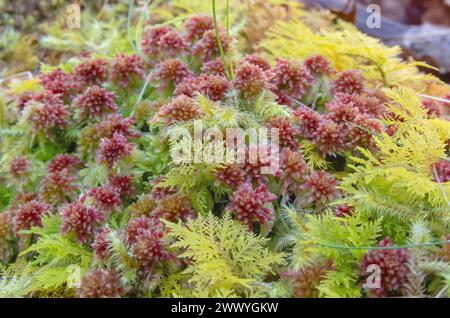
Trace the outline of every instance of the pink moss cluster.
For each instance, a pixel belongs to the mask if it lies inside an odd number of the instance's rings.
[[[144,67],[144,63],[143,59],[139,56],[134,54],[132,55],[126,55],[122,53],[119,53],[114,60],[113,59],[109,79],[118,85],[123,88],[128,86],[137,80],[141,80],[145,78]]]
[[[124,157],[129,157],[134,149],[134,146],[126,137],[119,133],[114,133],[112,137],[108,138],[102,138],[99,145],[98,152],[98,160],[100,163],[104,163],[111,167],[113,166]]]
[[[117,112],[118,108],[115,102],[116,97],[114,93],[107,90],[98,86],[92,86],[86,90],[83,94],[78,96],[75,101],[75,107],[78,109],[80,118],[84,119],[88,117],[94,118],[98,118],[105,117],[109,113]]]
[[[313,82],[314,78],[310,72],[304,65],[297,61],[278,58],[275,66],[272,71],[273,72],[272,83],[274,86],[274,92],[277,94],[279,101],[288,105],[293,105],[291,99],[301,99]]]
[[[311,174],[305,177],[305,182],[299,187],[303,190],[308,194],[307,200],[312,203],[317,204],[328,202],[334,199],[339,197],[339,193],[337,189],[338,181],[333,175],[324,171],[313,171]]]
[[[263,225],[269,225],[274,221],[275,213],[271,204],[277,197],[273,193],[269,192],[266,185],[260,185],[255,190],[250,183],[243,183],[236,189],[230,198],[230,202],[225,209],[233,213],[237,220],[241,221],[248,226],[249,229],[253,229],[253,222],[257,222]]]
[[[108,79],[108,72],[109,72],[108,68],[109,64],[107,60],[99,58],[100,59],[88,59],[84,60],[77,65],[74,70],[73,73],[79,80],[87,86],[90,85],[100,85]]]
[[[24,156],[20,156],[15,158],[11,161],[9,168],[9,172],[12,177],[16,179],[20,179],[24,177],[26,174],[30,172],[30,164],[28,159]]]
[[[185,95],[181,95],[176,97],[169,103],[160,108],[157,114],[158,117],[163,119],[166,123],[170,123],[178,121],[186,121],[200,118],[203,114],[196,100]]]
[[[253,99],[257,97],[265,90],[269,88],[269,80],[265,73],[263,69],[256,65],[248,62],[243,62],[236,71],[236,72],[233,84],[237,91],[240,96],[245,99]]]
[[[55,94],[60,95],[65,98],[69,98],[78,92],[79,92],[82,86],[81,84],[73,74],[66,73],[59,69],[39,75],[40,84],[47,90]]]
[[[40,93],[35,93],[29,101],[25,105],[25,107],[33,107],[29,117],[29,120],[35,132],[39,132],[41,131],[51,135],[50,130],[54,128],[65,129],[69,123],[69,118],[70,114],[69,109],[63,102],[60,95],[55,94],[50,91],[45,91]]]
[[[120,275],[116,272],[111,270],[101,269],[92,269],[83,276],[81,280],[80,285],[77,289],[77,297],[82,298],[119,298],[124,291],[124,290],[120,281]]]
[[[404,249],[386,249],[384,250],[376,250],[368,251],[364,256],[361,264],[362,272],[367,274],[367,270],[370,265],[375,265],[379,266],[380,272],[381,285],[380,288],[370,288],[370,294],[375,297],[404,296],[405,294],[408,282],[408,277],[410,270],[408,265],[409,259],[408,251]],[[388,247],[393,245],[391,238],[386,237],[377,245],[381,247]]]
[[[47,173],[41,181],[40,186],[40,196],[47,202],[57,204],[66,202],[72,199],[75,195],[78,189],[77,180],[76,175],[69,173],[69,171],[65,169],[61,170]]]
[[[98,226],[104,221],[106,216],[102,212],[98,211],[95,207],[89,206],[85,203],[85,199],[82,198],[76,202],[63,205],[60,209],[61,221],[61,234],[73,233],[81,243],[85,243],[92,238]]]
[[[126,227],[126,239],[129,245],[132,254],[144,269],[150,270],[156,265],[173,258],[173,256],[167,252],[163,242],[164,230],[162,223],[159,220],[144,216],[132,219]]]
[[[37,199],[35,199],[28,202],[18,205],[16,209],[14,209],[13,224],[13,230],[16,236],[19,235],[20,230],[27,230],[34,226],[41,227],[42,225],[42,218],[43,216],[52,212],[52,207],[46,203],[43,202]]]

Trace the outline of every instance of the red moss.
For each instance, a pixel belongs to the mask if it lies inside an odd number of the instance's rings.
[[[152,216],[156,218],[162,218],[168,220],[172,222],[177,222],[181,221],[186,222],[190,218],[194,218],[196,215],[195,211],[193,210],[189,201],[185,196],[178,194],[172,194],[164,197],[159,200],[156,209],[152,212]]]
[[[183,82],[185,79],[193,76],[193,74],[188,68],[186,64],[179,59],[175,58],[173,59],[169,59],[162,62],[157,65],[152,76],[152,80],[160,82],[159,89],[160,91],[164,91],[168,88],[173,87]]]
[[[146,54],[154,58],[158,56],[160,52],[160,42],[162,37],[168,33],[175,30],[173,28],[166,26],[159,26],[151,28],[145,30],[142,36],[141,43],[141,50]]]
[[[304,61],[304,65],[310,72],[311,73],[317,75],[330,75],[334,73],[335,71],[330,62],[330,61],[323,56],[321,55],[313,55],[308,58]]]
[[[236,72],[233,84],[237,91],[239,95],[245,99],[252,99],[257,97],[266,89],[270,87],[268,78],[261,67],[245,62],[243,62],[236,71]]]
[[[174,57],[179,55],[183,53],[187,48],[189,44],[183,35],[176,31],[173,30],[166,33],[160,38],[159,43],[160,55],[167,57]]]
[[[292,286],[292,291],[293,297],[298,298],[315,298],[319,297],[319,291],[318,286],[325,278],[326,273],[332,269],[332,262],[327,262],[323,264],[315,264],[309,265],[297,271],[295,271],[285,274],[284,276],[290,279]]]
[[[49,91],[34,94],[32,99],[26,103],[27,107],[33,107],[29,119],[35,132],[42,131],[50,135],[50,130],[53,128],[58,128],[63,129],[67,127],[70,113],[68,108],[62,101],[60,95],[56,95]]]
[[[215,34],[215,30],[207,30],[203,35],[201,39],[194,45],[193,52],[193,56],[201,56],[204,61],[208,61],[218,56],[219,56],[219,51],[217,43],[216,35]],[[221,28],[219,31],[219,36],[222,44],[223,50],[226,53],[228,50],[227,36],[225,31]],[[230,39],[230,43],[233,41]]]
[[[73,73],[77,78],[87,86],[94,85],[100,85],[108,79],[108,62],[104,59],[98,58],[100,59],[88,59],[84,60],[77,65],[74,70]]]
[[[133,175],[109,175],[108,179],[109,181],[109,185],[116,189],[119,193],[121,197],[127,196],[131,196],[135,194],[135,189],[133,183]]]
[[[276,65],[273,69],[273,74],[272,83],[274,86],[274,91],[278,96],[281,101],[287,102],[288,106],[293,104],[285,97],[300,99],[305,94],[307,89],[311,86],[314,79],[311,73],[303,65],[296,61],[281,59],[277,59]]]
[[[58,154],[50,161],[47,167],[47,172],[52,173],[59,172],[65,170],[69,172],[72,172],[76,170],[76,168],[82,165],[82,161],[78,158],[70,155],[68,154]]]
[[[312,138],[313,143],[321,150],[324,155],[334,155],[345,150],[345,132],[342,125],[340,125],[333,121],[324,117],[319,123],[317,130],[313,133]]]
[[[93,205],[97,208],[108,213],[121,206],[121,199],[119,191],[115,188],[111,186],[107,185],[91,189],[88,193],[88,197],[93,198]]]
[[[338,180],[332,175],[324,171],[313,171],[310,175],[305,177],[305,183],[300,186],[301,189],[308,192],[308,196],[307,201],[316,204],[321,204],[329,202],[338,197],[339,197],[339,193],[337,189],[338,184]]]
[[[135,120],[133,117],[125,118],[120,114],[111,114],[104,120],[97,124],[97,129],[99,136],[104,137],[110,138],[116,133],[117,133],[130,138],[138,138],[141,134],[132,126],[135,124]]]
[[[301,136],[308,139],[312,139],[314,134],[318,127],[321,121],[321,115],[317,112],[305,107],[301,107],[294,111],[293,115],[295,119],[299,126],[299,132]]]
[[[186,121],[202,117],[203,113],[195,99],[189,97],[184,95],[181,95],[176,97],[169,103],[160,108],[156,116],[163,119],[168,123],[179,121]]]
[[[82,85],[76,78],[74,75],[66,73],[59,69],[43,74],[39,76],[40,83],[46,90],[50,91],[55,94],[58,94],[65,98],[68,98],[74,94],[80,91]]]
[[[10,175],[15,179],[19,179],[25,176],[26,174],[30,172],[30,167],[29,160],[24,156],[20,156],[13,159],[10,164],[9,171]]]
[[[217,179],[222,183],[233,188],[236,188],[246,180],[246,175],[244,167],[244,165],[236,163],[232,164],[230,164],[224,167],[219,169],[216,174]]]
[[[92,238],[96,229],[105,219],[105,215],[94,208],[86,205],[83,198],[76,202],[67,204],[61,207],[60,211],[61,219],[61,234],[73,233],[81,243],[85,243]]]
[[[215,59],[208,61],[204,63],[201,69],[202,72],[206,74],[211,74],[223,76],[226,76],[226,73],[224,65],[222,59],[219,57],[215,58]]]
[[[197,91],[209,97],[211,100],[216,101],[222,100],[228,92],[231,86],[230,82],[224,77],[219,75],[210,75],[204,74],[197,78],[195,85]]]
[[[281,194],[285,195],[290,192],[290,193],[294,193],[297,187],[307,174],[308,168],[302,154],[299,150],[292,150],[289,148],[283,148],[281,152],[281,168],[282,174],[280,177],[282,181],[281,189],[280,190]]]
[[[284,117],[277,117],[269,120],[266,127],[273,128],[277,128],[278,130],[280,146],[285,147],[298,148],[299,145],[298,140],[300,129],[292,124],[288,118]]]
[[[401,296],[405,295],[406,289],[408,282],[408,275],[410,272],[408,264],[409,255],[406,249],[387,249],[385,250],[376,250],[368,251],[363,257],[361,265],[363,275],[367,274],[368,267],[371,265],[375,265],[379,266],[380,272],[381,285],[380,288],[370,288],[370,294],[375,297]],[[392,241],[389,237],[385,237],[377,246],[384,247],[393,246]]]
[[[21,230],[27,230],[34,226],[42,227],[42,217],[47,214],[50,214],[52,210],[51,206],[39,200],[35,199],[25,203],[18,205],[14,212],[13,220],[13,230],[15,235],[17,236]]]
[[[110,247],[110,242],[108,237],[110,233],[110,232],[109,228],[105,227],[103,227],[103,229],[95,234],[95,237],[93,242],[91,245],[94,251],[94,255],[99,259],[102,260],[106,258],[108,256]]]
[[[214,29],[214,21],[212,16],[205,14],[199,14],[190,18],[185,22],[184,26],[187,34],[187,38],[189,41],[194,42],[202,38],[203,34],[207,31]]]
[[[40,184],[40,196],[47,202],[56,203],[60,203],[68,201],[74,197],[78,189],[76,182],[77,180],[76,176],[72,175],[65,169],[62,170],[51,172],[46,175],[42,180]]]
[[[75,105],[79,112],[80,119],[83,119],[91,117],[95,117],[100,118],[105,117],[109,113],[116,112],[118,108],[114,101],[116,97],[114,93],[107,90],[98,86],[92,86],[85,91],[82,95],[78,96],[75,100]]]
[[[269,61],[260,55],[258,54],[248,54],[243,57],[241,61],[241,64],[248,63],[257,66],[266,72],[270,70],[271,68]]]
[[[432,170],[433,179],[442,183],[450,181],[450,162],[447,160],[439,160],[438,162],[434,164],[434,170]],[[437,179],[434,171],[435,170],[437,174]]]
[[[144,63],[143,59],[139,56],[135,54],[131,55],[126,55],[120,52],[113,61],[111,70],[110,75],[110,80],[118,85],[123,88],[128,86],[133,82],[137,80],[141,80],[145,78],[144,67]]]
[[[82,298],[119,298],[124,291],[120,281],[120,277],[117,272],[103,269],[91,269],[82,277],[79,288],[76,289],[77,297]]]
[[[230,202],[225,209],[233,213],[237,220],[241,221],[248,226],[249,229],[253,229],[253,222],[256,221],[263,225],[271,224],[275,217],[275,212],[270,204],[277,199],[276,195],[269,192],[266,185],[260,185],[254,190],[250,183],[243,183],[236,189],[230,198]]]
[[[363,75],[359,71],[355,70],[344,71],[339,73],[336,78],[333,82],[333,90],[335,93],[339,92],[349,94],[359,94],[363,93],[364,89],[364,80],[365,82]]]
[[[354,208],[346,204],[340,204],[342,205],[338,205],[334,210],[334,215],[338,217],[341,217],[350,216],[353,214],[354,210]]]
[[[135,146],[127,141],[129,140],[124,136],[115,132],[111,138],[102,138],[99,145],[98,152],[98,159],[100,163],[106,163],[110,167],[111,167],[120,160],[124,157],[130,156]]]

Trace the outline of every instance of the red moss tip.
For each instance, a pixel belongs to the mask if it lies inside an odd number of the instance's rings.
[[[346,204],[340,204],[342,205],[338,205],[334,210],[334,215],[338,217],[342,217],[349,216],[353,215],[354,209],[353,207]]]
[[[42,131],[49,135],[52,128],[56,128],[63,129],[67,127],[69,123],[69,118],[70,114],[68,106],[64,105],[60,95],[57,95],[49,91],[34,94],[32,98],[26,103],[26,107],[34,107],[30,113],[29,119],[35,132]]]
[[[108,256],[110,247],[110,242],[108,237],[110,233],[110,232],[109,228],[105,227],[103,227],[100,231],[95,234],[95,237],[91,246],[93,248],[95,257],[96,257],[101,260],[105,259]]]
[[[235,188],[236,188],[243,183],[246,179],[246,175],[244,167],[242,164],[230,164],[220,169],[219,169],[216,174],[217,179],[222,183],[230,187]]]
[[[204,61],[208,61],[219,56],[219,50],[216,37],[215,30],[207,30],[203,35],[201,39],[194,44],[193,52],[194,56],[201,56]],[[227,34],[223,29],[219,29],[219,35],[222,45],[224,53],[228,52]],[[233,41],[230,39],[230,43]]]
[[[284,147],[299,148],[298,138],[300,133],[300,129],[292,123],[288,118],[284,117],[277,117],[269,120],[266,127],[279,129],[278,130],[280,146]]]
[[[141,40],[141,48],[142,52],[154,58],[158,56],[160,52],[160,42],[162,37],[168,33],[174,31],[173,27],[165,26],[158,26],[156,27],[149,28],[144,31]]]
[[[288,98],[299,99],[305,94],[307,90],[312,84],[314,79],[309,70],[300,63],[296,61],[283,59],[278,59],[273,70],[272,84],[274,85],[274,91],[278,96],[280,100],[288,103],[288,105],[292,105],[292,102]]]
[[[237,220],[241,221],[248,226],[249,229],[253,229],[253,222],[256,221],[263,225],[272,223],[275,217],[275,212],[270,204],[278,198],[273,194],[269,192],[266,185],[261,185],[254,189],[250,183],[243,183],[236,189],[230,198],[230,202],[225,209],[233,213]]]
[[[185,79],[193,76],[193,74],[188,68],[186,64],[179,59],[175,58],[173,59],[168,59],[160,63],[156,66],[153,74],[152,75],[152,80],[160,82],[159,88],[160,92],[165,90],[171,86],[175,86],[183,82]]]
[[[215,59],[208,61],[204,63],[201,69],[202,72],[206,74],[211,74],[223,76],[226,76],[226,73],[224,65],[222,59],[219,57],[215,58]],[[234,64],[233,65],[233,69],[235,69]]]
[[[81,243],[85,243],[92,238],[96,229],[105,219],[105,215],[95,208],[85,204],[84,199],[81,199],[76,202],[63,205],[60,210],[61,220],[61,229],[60,227],[61,234],[73,233]]]
[[[120,192],[115,188],[109,185],[92,188],[88,193],[88,197],[93,198],[93,205],[100,210],[109,213],[120,206],[122,202],[121,201]]]
[[[55,203],[59,203],[66,202],[71,199],[75,196],[78,189],[78,185],[76,183],[77,179],[75,175],[70,174],[68,170],[64,169],[63,170],[57,171],[52,172],[45,175],[40,184],[40,195],[46,202]]]
[[[118,85],[123,88],[128,86],[136,80],[140,80],[144,79],[145,75],[144,70],[144,63],[143,59],[139,56],[135,54],[130,55],[126,55],[120,52],[113,61],[110,74],[110,80]]]
[[[124,290],[120,281],[120,277],[118,273],[114,271],[103,269],[91,269],[82,277],[79,288],[76,289],[77,297],[82,298],[119,298],[124,291]]]
[[[10,164],[9,171],[10,175],[15,179],[19,179],[25,176],[30,170],[30,164],[28,159],[24,156],[20,156],[13,159]]]
[[[301,107],[295,110],[293,114],[295,121],[299,126],[299,132],[301,136],[307,139],[312,139],[314,134],[318,127],[322,119],[321,114],[315,111],[305,107]]]
[[[116,113],[110,115],[104,120],[97,124],[96,128],[98,133],[100,137],[110,138],[116,133],[120,134],[129,138],[137,138],[142,135],[133,127],[135,123],[135,119],[133,117],[125,118],[120,114]]]
[[[190,218],[196,218],[196,213],[191,206],[190,201],[184,196],[180,194],[172,194],[166,196],[158,201],[157,202],[157,208],[153,211],[151,215],[156,218],[160,218],[168,220],[172,222],[177,222],[181,221],[186,222]]]
[[[337,123],[330,119],[326,118],[322,118],[317,127],[317,130],[313,133],[312,137],[312,141],[322,152],[324,156],[335,155],[345,150],[345,131],[343,125]]]
[[[91,117],[98,118],[102,118],[106,116],[110,113],[116,112],[118,108],[114,101],[116,97],[115,93],[109,91],[101,87],[97,86],[92,86],[85,91],[82,95],[78,96],[75,100],[75,106],[79,112],[80,119],[83,119]]]
[[[39,200],[35,199],[28,202],[18,205],[14,212],[13,221],[13,230],[15,235],[17,236],[21,230],[27,230],[34,226],[42,227],[42,217],[47,214],[51,214],[52,210],[51,206]]]
[[[282,181],[281,189],[280,190],[281,194],[285,195],[288,193],[295,193],[299,184],[304,180],[306,175],[308,171],[308,167],[305,161],[302,153],[298,150],[293,150],[289,148],[283,148],[280,155],[281,159],[281,168],[282,174],[280,177]]]
[[[338,180],[332,175],[324,171],[313,171],[310,175],[305,177],[305,183],[300,186],[301,189],[307,191],[309,195],[308,198],[308,202],[315,204],[323,204],[331,201],[339,197],[339,193],[337,188],[338,184]]]
[[[185,22],[184,26],[187,34],[186,36],[189,41],[194,42],[202,38],[203,34],[207,31],[214,29],[214,20],[212,16],[205,14],[200,14],[190,18]]]
[[[270,88],[269,80],[266,75],[264,71],[260,67],[255,65],[248,62],[243,62],[236,71],[236,72],[233,84],[237,91],[239,95],[245,99],[252,99],[257,97],[266,89]]]
[[[65,98],[68,98],[74,94],[80,91],[82,84],[77,79],[74,75],[66,73],[59,69],[39,75],[40,84],[47,90],[55,94],[58,94]]]
[[[401,296],[405,295],[408,282],[408,277],[410,270],[408,265],[409,259],[408,251],[404,249],[387,249],[385,250],[376,250],[368,251],[364,256],[361,264],[362,274],[366,276],[369,270],[369,266],[373,265],[378,266],[380,275],[380,284],[379,288],[373,288],[369,289],[370,294],[375,297]],[[392,241],[389,237],[385,237],[377,246],[384,247],[393,246]]]
[[[137,260],[144,270],[148,271],[156,265],[158,265],[162,262],[173,258],[173,256],[167,252],[163,242],[164,230],[162,223],[156,219],[143,216],[141,217],[132,219],[126,227],[126,239],[130,246],[132,254]]]
[[[282,276],[288,277],[290,281],[292,286],[292,293],[293,297],[298,298],[315,298],[319,297],[319,284],[324,280],[326,275],[328,271],[332,270],[332,262],[324,262],[326,263],[312,264],[307,266],[297,271],[290,272]]]
[[[98,161],[101,163],[106,163],[110,167],[111,167],[120,160],[125,157],[130,156],[134,148],[134,145],[130,143],[126,137],[118,133],[114,133],[111,138],[102,138],[99,145],[98,150]]]
[[[312,74],[319,75],[330,75],[334,73],[335,73],[335,71],[330,62],[328,59],[321,55],[313,55],[308,58],[304,61],[304,65]]]
[[[179,121],[186,121],[199,118],[203,116],[203,112],[198,105],[197,101],[194,99],[184,95],[181,95],[176,97],[169,103],[160,108],[156,116],[163,119],[168,123]]]
[[[247,63],[257,66],[266,72],[270,70],[271,68],[269,61],[260,55],[258,54],[248,54],[243,57],[240,64]]]
[[[333,89],[332,89],[335,93],[358,94],[362,94],[364,90],[364,84],[365,80],[363,76],[360,71],[354,70],[344,71],[339,73],[336,78],[333,82]]]
[[[58,154],[50,161],[46,170],[50,173],[58,172],[64,170],[68,170],[66,171],[70,172],[77,169],[76,168],[81,166],[82,165],[82,161],[78,158],[68,154]]]
[[[438,162],[433,165],[434,169],[432,169],[432,171],[433,179],[442,183],[450,181],[450,162],[447,160],[438,160]],[[435,170],[437,174],[437,178],[434,172],[434,170]]]
[[[77,65],[74,70],[73,73],[77,79],[81,82],[83,82],[85,86],[96,85],[100,85],[108,79],[108,62],[104,59],[98,58],[100,59],[88,59],[84,60]]]

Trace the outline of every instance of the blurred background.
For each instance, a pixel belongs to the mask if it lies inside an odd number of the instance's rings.
[[[311,9],[328,9],[341,18],[353,23],[361,30],[370,35],[379,38],[385,43],[391,45],[400,45],[404,50],[404,58],[412,57],[418,60],[424,61],[434,66],[439,70],[433,73],[445,82],[450,83],[450,0],[298,0]],[[83,9],[87,7],[94,12],[100,12],[105,3],[123,5],[116,15],[126,17],[129,0],[93,0],[87,1],[77,0],[0,0],[0,77],[21,71],[33,69],[39,60],[49,61],[61,59],[58,52],[46,50],[48,35],[42,42],[41,35],[49,34],[54,37],[57,32],[54,28],[47,26],[45,22],[53,23],[60,12],[68,5],[74,3],[79,3]],[[366,23],[368,15],[366,7],[370,4],[376,4],[381,7],[381,29],[368,28]],[[184,1],[152,0],[147,3],[169,4]],[[262,30],[253,30],[248,36],[258,37],[262,34]],[[265,3],[259,0],[241,0],[242,2]],[[265,14],[260,20],[270,20],[271,16]],[[202,0],[205,5],[209,5],[210,0]],[[137,5],[145,0],[134,0]],[[30,48],[38,48],[34,53]],[[276,15],[277,12],[270,12],[270,15]],[[282,0],[276,2],[282,4]],[[21,44],[15,47],[15,43]],[[12,68],[12,64],[18,65]],[[119,23],[114,26],[118,28]],[[25,51],[23,47],[29,48]]]

